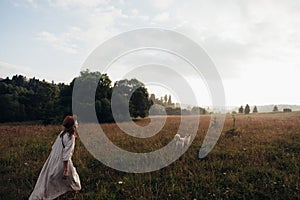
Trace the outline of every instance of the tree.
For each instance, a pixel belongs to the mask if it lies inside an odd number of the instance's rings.
[[[17,86],[25,87],[27,82],[26,79],[26,77],[24,77],[21,75],[16,75],[12,77],[12,83]]]
[[[246,113],[244,114],[249,114],[250,112],[250,108],[248,104],[246,104],[244,112]]]
[[[202,114],[200,115],[205,114],[208,112],[204,109],[205,108],[200,107],[193,107],[191,110],[191,114],[195,115]]]
[[[125,97],[129,103],[129,108],[130,116],[133,117],[145,117],[149,115],[149,110],[151,105],[152,105],[148,92],[143,83],[135,79],[131,79],[131,80],[124,79],[116,82],[113,89],[114,90],[114,95],[116,95],[115,93],[119,93],[117,94]],[[128,109],[127,105],[123,103],[123,106],[119,109],[121,113],[122,112],[125,113],[125,109]]]
[[[41,120],[45,123],[49,123],[57,115],[59,90],[58,86],[46,82],[42,82],[34,78],[29,80],[29,81],[24,77],[20,75],[14,75],[11,81],[9,78],[2,81],[0,81],[0,87],[1,91],[0,94],[3,95],[2,100],[0,104],[0,108],[3,112],[4,117],[4,121],[22,121],[37,120]],[[4,114],[7,110],[11,111],[7,114]]]
[[[160,104],[163,105],[164,105],[163,97],[160,97]]]
[[[96,116],[98,117],[98,121],[102,123],[105,122],[113,122],[114,120],[112,114],[111,107],[111,103],[109,99],[105,98],[104,98],[100,100],[101,102],[101,106],[100,115]]]
[[[149,114],[150,115],[164,115],[166,114],[165,107],[162,107],[164,106],[158,104],[154,104],[151,108],[152,109],[148,111],[150,111]]]
[[[273,109],[273,112],[278,112],[278,108],[276,104]]]
[[[111,106],[112,89],[111,82],[107,74],[102,74],[99,72],[91,72],[87,70],[81,72],[79,77],[74,78],[70,84],[66,84],[62,83],[58,84],[46,82],[45,80],[41,81],[35,78],[28,79],[20,75],[13,76],[12,79],[7,78],[0,80],[0,122],[27,121],[39,120],[45,124],[52,123],[58,123],[63,119],[65,115],[72,115],[72,105],[80,107],[82,111],[79,116],[81,121],[92,122],[93,119],[91,113],[96,112],[99,122],[114,122]],[[123,112],[117,113],[120,118],[128,120],[132,117],[146,117],[149,113],[149,108],[153,103],[149,98],[147,89],[144,84],[135,79],[123,80],[116,82],[115,87],[120,89],[121,93],[117,97],[117,106],[126,106],[127,113]],[[74,88],[75,80],[78,87]],[[155,100],[155,94],[151,97]],[[77,90],[73,94],[73,89]]]
[[[256,105],[253,109],[253,113],[257,113],[258,112],[257,107]]]
[[[244,110],[243,106],[241,106],[238,111],[238,112],[242,114],[243,112],[244,114]]]
[[[150,97],[150,101],[151,99],[153,103],[156,101],[155,96],[155,94],[151,94]]]
[[[168,98],[167,93],[164,97],[164,104],[167,105]]]
[[[131,116],[136,118],[137,117],[139,116],[143,118],[149,115],[150,101],[149,103],[148,97],[148,93],[146,88],[144,87],[139,87],[132,95],[130,101],[130,112]]]
[[[0,95],[0,110],[1,108],[0,122],[5,122],[18,121],[16,117],[17,112],[18,114],[19,104],[17,100],[16,96],[15,96],[11,94],[3,94],[5,95]]]
[[[169,95],[168,102],[167,104],[170,105],[172,105],[171,95]]]
[[[72,95],[73,85],[75,80],[73,80],[70,85],[62,84],[64,83],[58,84],[59,90],[59,95],[58,106],[59,110],[58,112],[60,117],[56,117],[58,118],[57,121],[62,119],[59,118],[61,117],[72,114]]]
[[[74,106],[81,108],[81,115],[80,119],[89,122],[95,122],[91,115],[96,109],[96,114],[99,122],[113,122],[112,114],[111,109],[111,94],[112,92],[111,81],[107,75],[99,72],[91,72],[88,70],[84,71],[81,71],[80,76],[78,77],[70,84],[72,89],[76,89],[76,93],[71,96],[73,97],[72,102]],[[77,87],[73,88],[74,83],[76,80]],[[94,90],[96,85],[96,91]]]
[[[111,81],[108,76],[107,74],[99,74],[99,79],[100,77],[99,81],[96,91],[96,99],[108,98],[109,100],[111,97],[112,89],[111,85]]]

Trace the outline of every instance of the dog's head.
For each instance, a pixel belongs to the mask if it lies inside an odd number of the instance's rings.
[[[174,138],[176,139],[174,140],[179,140],[181,138],[179,134],[176,134]]]

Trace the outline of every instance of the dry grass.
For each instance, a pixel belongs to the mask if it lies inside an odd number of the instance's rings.
[[[197,155],[210,120],[210,116],[202,116],[197,135],[190,148],[181,158],[165,168],[154,172],[142,174],[131,174],[117,171],[104,165],[92,157],[78,139],[73,161],[81,178],[83,189],[78,193],[69,193],[58,199],[300,199],[299,185],[300,155],[300,112],[286,113],[255,114],[247,115],[236,115],[236,128],[239,133],[239,136],[228,136],[223,134],[232,127],[232,117],[228,115],[224,126],[223,133],[214,149],[204,160],[197,159]],[[60,126],[0,125],[0,199],[27,199],[33,188],[43,164],[50,152],[51,146],[60,130]],[[103,124],[102,127],[107,135],[114,143],[122,148],[136,152],[147,152],[164,146],[173,138],[177,131],[180,121],[180,117],[168,117],[165,127],[156,135],[149,139],[136,139],[126,135],[114,124]],[[150,121],[143,120],[135,122],[143,127]]]

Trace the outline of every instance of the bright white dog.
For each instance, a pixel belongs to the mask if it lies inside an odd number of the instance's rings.
[[[175,137],[176,145],[177,147],[181,147],[183,148],[184,146],[188,146],[190,144],[191,136],[192,135],[189,135],[182,137],[178,134],[176,134]]]

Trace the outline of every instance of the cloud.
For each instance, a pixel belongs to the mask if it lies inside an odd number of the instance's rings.
[[[6,62],[0,61],[0,78],[4,78],[12,76],[18,74],[18,75],[22,74],[25,75],[34,74],[32,70],[30,68],[22,66],[11,64],[10,64]]]
[[[50,6],[58,12],[62,14],[62,18],[66,20],[72,19],[71,23],[75,22],[76,26],[74,27],[68,27],[58,30],[42,30],[36,34],[36,39],[44,42],[55,49],[70,54],[86,54],[88,53],[103,41],[120,32],[120,28],[123,28],[129,24],[123,22],[126,21],[136,19],[143,21],[148,20],[150,17],[143,15],[137,15],[139,10],[133,10],[130,17],[122,11],[123,10],[109,4],[105,0],[97,1],[78,1],[80,0],[73,1],[65,0],[63,1],[49,1],[49,5],[44,5],[44,7]]]
[[[77,42],[81,40],[80,35],[81,35],[81,31],[80,29],[76,27],[73,27],[68,30],[68,31],[63,33],[59,35],[56,35],[52,33],[45,31],[44,31],[37,33],[36,37],[37,39],[46,43],[56,49],[62,51],[66,53],[73,54],[78,54],[79,52],[79,48],[77,44]]]
[[[155,16],[154,16],[153,20],[157,22],[165,22],[169,20],[170,18],[170,14],[168,12],[164,12],[159,14]]]
[[[28,0],[28,4],[36,8],[44,7],[53,9],[62,16],[59,30],[43,29],[36,34],[36,38],[55,49],[76,56],[80,54],[88,55],[91,51],[104,41],[121,32],[144,27],[159,27],[179,31],[199,43],[206,51],[216,64],[223,79],[227,82],[234,81],[232,85],[229,84],[227,88],[232,89],[231,97],[238,99],[234,93],[240,87],[252,88],[254,78],[256,85],[263,95],[269,86],[265,85],[266,79],[270,85],[278,85],[282,72],[290,72],[294,78],[299,73],[300,59],[299,55],[300,49],[300,1],[291,0],[283,1],[261,1],[257,0],[251,1],[230,1],[206,0],[184,1],[166,0],[162,1],[158,0],[144,1],[136,0],[128,1],[118,0],[114,1],[102,0],[81,1],[77,0],[50,0],[46,3],[40,3],[40,1]],[[288,87],[295,88],[299,83],[298,79],[293,78],[294,84],[287,78],[281,82],[280,88]],[[248,98],[246,91],[242,98]],[[263,90],[259,85],[264,84]],[[231,86],[237,85],[235,89]]]
[[[69,29],[56,33],[45,31],[38,33],[38,38],[44,41],[48,41],[48,44],[55,48],[71,54],[77,54],[82,51],[89,52],[99,44],[112,36],[122,32],[141,27],[150,26],[155,26],[164,27],[170,29],[177,27],[177,30],[185,33],[204,47],[217,65],[223,78],[226,79],[237,79],[241,78],[247,69],[244,68],[251,66],[252,70],[258,70],[266,64],[268,60],[273,59],[279,62],[285,62],[294,65],[299,64],[299,59],[295,56],[295,52],[299,52],[299,45],[297,46],[296,42],[299,37],[300,26],[299,22],[300,16],[296,9],[297,3],[292,4],[279,2],[272,2],[266,1],[258,5],[256,2],[221,2],[221,7],[219,1],[203,1],[181,2],[171,0],[167,1],[146,1],[142,3],[123,4],[119,2],[109,2],[105,0],[97,1],[75,1],[66,0],[62,1],[50,1],[50,4],[58,9],[72,9],[72,12],[65,13],[79,20],[80,23],[85,25],[78,30]],[[146,13],[146,8],[149,8]]]
[[[231,78],[240,79],[245,76],[245,71],[260,71],[260,68],[269,68],[270,61],[278,63],[275,66],[283,68],[291,68],[300,63],[300,59],[294,53],[300,51],[300,47],[295,45],[300,35],[300,16],[299,7],[300,3],[294,3],[278,1],[264,1],[259,4],[255,1],[246,2],[244,1],[221,2],[217,1],[199,1],[192,4],[186,3],[180,7],[176,7],[171,15],[172,20],[183,21],[188,21],[183,26],[176,29],[190,36],[201,44],[216,63],[225,78]],[[298,4],[298,10],[293,8]]]
[[[38,9],[38,5],[37,1],[33,0],[26,0],[27,3],[32,7],[36,9],[37,7]]]
[[[149,1],[153,4],[153,6],[159,9],[166,10],[164,9],[169,9],[174,3],[175,5],[175,0],[162,0],[164,1],[158,0],[151,0],[153,1]]]
[[[13,6],[18,7],[20,7],[20,3],[16,2],[12,2]]]
[[[66,9],[81,8],[85,9],[86,8],[94,8],[99,6],[106,5],[109,3],[109,0],[84,0],[86,1],[80,0],[51,0],[49,1],[50,5],[61,8]]]
[[[140,12],[136,9],[132,9],[131,12],[133,15],[133,16],[137,16],[139,13]]]

